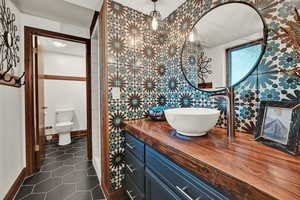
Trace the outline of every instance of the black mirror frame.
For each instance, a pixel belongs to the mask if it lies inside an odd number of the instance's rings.
[[[261,19],[264,27],[263,30],[263,48],[261,54],[258,59],[256,63],[255,63],[250,71],[239,81],[232,86],[230,86],[234,88],[250,76],[257,68],[261,61],[261,60],[265,53],[268,39],[268,30],[265,19],[264,18],[257,8],[251,4],[243,1],[231,1],[223,3],[222,3],[209,9],[209,10],[202,14],[195,24],[193,26],[191,30],[193,30],[197,23],[206,15],[213,10],[219,7],[227,4],[231,4],[235,3],[244,4],[249,6],[257,12]],[[201,91],[202,92],[213,93],[217,93],[225,91],[225,89],[215,90],[210,91],[202,89],[200,89],[194,86],[188,79],[184,71],[183,62],[183,58],[182,60],[184,48],[186,44],[188,36],[190,32],[189,32],[185,38],[185,40],[181,50],[180,65],[181,63],[181,70],[184,76],[184,77],[190,86],[197,90]]]

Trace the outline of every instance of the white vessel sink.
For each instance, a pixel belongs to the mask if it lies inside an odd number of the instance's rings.
[[[165,115],[168,123],[180,134],[187,136],[202,136],[207,134],[207,132],[215,126],[218,120],[220,113],[220,111],[215,109],[199,108],[177,108],[173,109],[165,110]]]

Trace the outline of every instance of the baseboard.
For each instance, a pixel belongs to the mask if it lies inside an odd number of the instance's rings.
[[[108,192],[108,188],[102,187],[104,194],[107,200],[125,200],[126,198],[125,193],[123,188],[118,190],[114,192]]]
[[[78,136],[87,135],[87,130],[76,130],[78,131],[73,131],[71,132],[71,136]],[[50,135],[46,135],[45,137],[50,136],[52,136],[52,140],[57,140],[58,138],[58,134],[48,134]]]
[[[99,181],[101,181],[101,168],[99,164],[100,163],[101,163],[99,159],[94,156],[93,157],[93,162],[92,160],[93,164],[94,167]]]
[[[13,200],[13,199],[17,192],[23,182],[23,181],[25,178],[25,173],[26,171],[24,167],[13,184],[4,198],[4,200]]]
[[[111,200],[109,198],[109,189],[107,188],[107,184],[106,186],[104,179],[103,181],[103,177],[101,177],[101,182],[102,190],[104,194],[104,196],[105,196],[107,200]]]
[[[114,192],[110,193],[109,200],[125,200],[126,196],[125,198],[125,192],[123,188],[120,189]]]

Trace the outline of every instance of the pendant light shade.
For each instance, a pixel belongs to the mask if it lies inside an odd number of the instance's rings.
[[[160,12],[156,10],[156,4],[157,0],[152,0],[152,1],[154,5],[154,9],[151,13],[150,11],[151,21],[151,22],[150,26],[152,30],[157,31],[159,28],[161,21],[161,16]]]

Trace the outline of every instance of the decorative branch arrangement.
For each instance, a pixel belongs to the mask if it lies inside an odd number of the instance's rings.
[[[16,87],[20,87],[25,84],[23,80],[25,73],[20,76],[15,75],[15,70],[20,62],[19,51],[19,46],[20,38],[18,34],[17,35],[18,29],[16,25],[15,26],[16,17],[6,5],[6,1],[2,0],[0,4],[0,84]]]
[[[210,63],[212,62],[212,58],[208,58],[202,50],[198,56],[197,54],[197,64],[198,70],[197,74],[202,83],[205,83],[205,80],[208,76],[208,74],[212,74],[212,70],[209,68],[211,68]]]
[[[288,20],[286,19],[281,21],[288,27],[280,27],[280,30],[276,31],[277,30],[272,30],[276,35],[277,38],[282,39],[280,40],[288,46],[292,46],[295,49],[297,53],[299,58],[300,58],[300,16],[299,12],[296,7],[294,10],[295,13],[294,18],[295,21]]]

